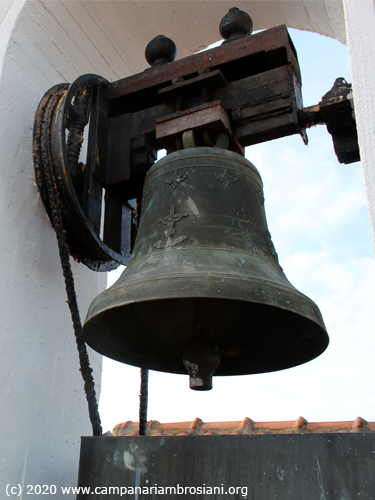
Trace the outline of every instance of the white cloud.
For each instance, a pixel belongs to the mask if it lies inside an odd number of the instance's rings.
[[[270,149],[270,145],[264,144],[249,148],[247,156],[257,167],[263,179],[266,202],[265,205],[268,223],[275,241],[283,243],[287,239],[294,242],[297,236],[306,238],[312,241],[320,240],[327,241],[345,225],[355,222],[358,212],[366,207],[366,203],[362,175],[359,164],[347,166],[338,164],[333,153],[333,148],[329,134],[324,130],[315,132],[319,136],[323,131],[323,137],[319,139],[319,149],[311,145],[307,148],[301,145],[297,136],[277,141],[277,148]]]

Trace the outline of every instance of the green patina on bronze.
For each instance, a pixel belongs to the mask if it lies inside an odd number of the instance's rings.
[[[203,334],[210,337],[219,350],[221,361],[215,375],[234,375],[275,371],[307,362],[322,353],[328,345],[328,338],[320,312],[315,304],[291,285],[281,269],[268,229],[263,205],[264,199],[261,179],[257,170],[250,162],[233,152],[212,148],[191,148],[171,154],[156,163],[149,171],[144,186],[144,200],[137,240],[128,266],[118,281],[94,300],[89,310],[83,331],[89,345],[106,356],[133,365],[166,372],[186,373],[183,361],[184,348],[192,337]]]

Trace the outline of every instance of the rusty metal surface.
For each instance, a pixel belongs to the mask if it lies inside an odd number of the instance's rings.
[[[178,60],[162,66],[150,68],[141,73],[111,83],[108,88],[107,97],[110,101],[126,96],[129,100],[133,98],[132,94],[146,89],[151,93],[155,90],[170,83],[174,78],[192,76],[203,70],[220,69],[228,81],[232,81],[239,69],[231,76],[233,66],[240,62],[244,72],[248,75],[259,73],[259,66],[269,70],[279,66],[281,60],[285,64],[291,64],[299,81],[301,80],[299,67],[296,52],[285,25],[282,25],[257,34],[235,40],[219,47]],[[242,58],[260,54],[254,59],[246,61]]]
[[[298,434],[290,435],[228,436],[171,436],[82,438],[78,486],[91,489],[79,495],[78,500],[108,500],[119,497],[121,492],[123,497],[148,499],[159,498],[177,499],[192,498],[199,500],[229,500],[233,499],[262,500],[355,500],[375,500],[375,434],[333,434],[327,433],[304,435]]]
[[[71,255],[95,271],[108,271],[128,262],[131,247],[129,238],[127,242],[122,234],[127,231],[131,232],[131,216],[132,210],[128,209],[129,221],[126,228],[126,217],[121,200],[112,211],[112,218],[107,217],[104,226],[104,238],[101,237],[101,226],[104,182],[101,178],[101,169],[106,161],[103,141],[98,145],[98,140],[102,133],[101,129],[105,120],[101,91],[109,83],[97,75],[83,75],[71,85],[63,85],[55,87],[45,94],[37,110],[34,131],[34,163],[38,188],[47,211],[51,218],[51,211],[48,198],[44,171],[45,167],[40,150],[50,155],[61,200],[61,208],[67,235],[67,241]],[[52,115],[49,124],[49,142],[40,148],[37,131],[46,111],[44,103],[52,93],[61,88],[65,91],[60,98],[59,105],[51,111]],[[83,130],[90,120],[86,164],[78,163],[83,136]],[[111,234],[108,246],[106,239],[106,234]],[[117,226],[120,230],[116,241]],[[108,204],[113,205],[114,196]],[[116,218],[116,211],[121,215]]]
[[[344,78],[337,78],[332,88],[322,99],[319,106],[329,133],[331,134],[334,145],[335,152],[340,163],[348,164],[353,162],[360,161],[360,155],[356,125],[352,92],[352,86],[346,82]]]
[[[125,115],[130,122],[129,133],[131,140],[130,150],[126,151],[128,167],[128,177],[124,181],[122,187],[129,197],[132,190],[130,183],[136,186],[135,191],[138,196],[141,175],[146,173],[152,163],[146,161],[159,149],[166,148],[169,153],[183,148],[181,134],[160,137],[156,130],[157,124],[172,116],[176,119],[192,113],[201,106],[219,101],[232,122],[227,134],[230,140],[230,150],[239,151],[246,146],[293,134],[300,133],[306,143],[307,138],[303,127],[298,120],[298,112],[302,106],[301,82],[296,52],[284,25],[259,34],[232,40],[220,47],[180,60],[150,68],[141,73],[109,84],[107,95],[110,119]]]
[[[339,162],[347,164],[354,162],[360,161],[360,155],[356,125],[352,92],[352,86],[346,82],[344,78],[337,78],[332,88],[323,96],[322,101],[318,104],[298,111],[298,119],[302,127],[308,128],[320,124],[326,124],[328,132],[331,134],[336,154]]]
[[[130,135],[132,140],[130,155],[133,171],[150,168],[138,161],[132,151],[142,135],[149,139],[148,154],[163,147],[170,153],[181,148],[181,138],[174,135],[161,141],[155,136],[155,121],[162,120],[171,114],[186,113],[206,102],[221,101],[226,113],[233,118],[233,131],[229,133],[231,143],[239,142],[242,147],[296,133],[300,133],[306,143],[307,138],[304,130],[298,120],[297,113],[302,106],[301,83],[299,67],[296,53],[285,26],[280,26],[255,35],[242,36],[238,39],[231,40],[219,47],[180,60],[147,69],[142,73],[109,84],[107,95],[110,117],[126,114],[131,117]],[[251,119],[245,115],[251,107]],[[259,122],[258,126],[254,128],[254,122]]]

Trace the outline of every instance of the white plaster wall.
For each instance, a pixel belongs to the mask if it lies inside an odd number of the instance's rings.
[[[91,1],[0,0],[0,275],[2,285],[0,289],[0,427],[2,431],[0,451],[0,499],[6,498],[5,485],[37,484],[75,485],[78,468],[79,437],[91,432],[72,330],[54,234],[36,190],[32,162],[32,137],[33,115],[44,92],[56,83],[73,80],[82,73],[97,72],[111,81],[146,68],[143,55],[147,41],[162,32],[176,41],[180,58],[218,39],[218,23],[230,6],[235,5],[248,11],[254,20],[256,30],[284,23],[292,27],[314,31],[345,40],[345,27],[341,0],[285,1],[233,1],[165,2]],[[80,264],[72,264],[83,318],[90,301],[105,285],[106,276],[93,273]],[[366,169],[371,172],[372,133],[367,134],[365,118],[358,120]],[[367,70],[365,62],[353,71],[357,108],[366,106],[366,92],[360,82]],[[362,42],[352,35],[360,27],[353,22],[348,26],[353,62]],[[96,382],[100,381],[100,357],[91,354]],[[347,9],[355,10],[356,0],[345,0]],[[369,15],[366,26],[372,38]],[[365,46],[370,61],[370,44]],[[370,191],[372,178],[369,173],[368,183]]]
[[[375,129],[375,25],[375,7],[374,0],[344,0],[347,35],[347,42],[351,68],[357,127],[367,196],[370,219],[372,230],[374,246],[375,247]]]
[[[0,27],[0,38],[2,53],[0,80],[0,275],[1,279],[0,296],[0,429],[0,499],[6,498],[5,485],[52,484],[59,486],[76,484],[80,436],[91,433],[90,425],[73,333],[65,293],[55,236],[45,212],[35,186],[32,158],[32,137],[33,117],[40,98],[51,85],[75,77],[78,70],[73,64],[80,64],[79,57],[72,61],[61,55],[53,41],[53,34],[56,29],[51,22],[49,35],[37,19],[37,4],[15,0],[7,11]],[[73,264],[80,307],[83,317],[92,298],[105,287],[106,276],[95,274],[79,264]],[[101,370],[101,358],[96,354],[91,356],[96,382],[100,384]],[[70,38],[65,34],[67,46]],[[59,42],[65,44],[62,35]],[[45,44],[41,50],[38,44]]]

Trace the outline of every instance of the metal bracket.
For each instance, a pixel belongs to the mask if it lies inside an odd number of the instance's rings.
[[[320,124],[326,124],[328,132],[332,135],[335,152],[340,163],[349,164],[355,162],[360,161],[360,155],[356,125],[352,90],[352,86],[342,78],[337,78],[333,86],[323,97],[321,102],[317,105],[302,109],[298,114],[298,118],[301,125],[307,128]]]

